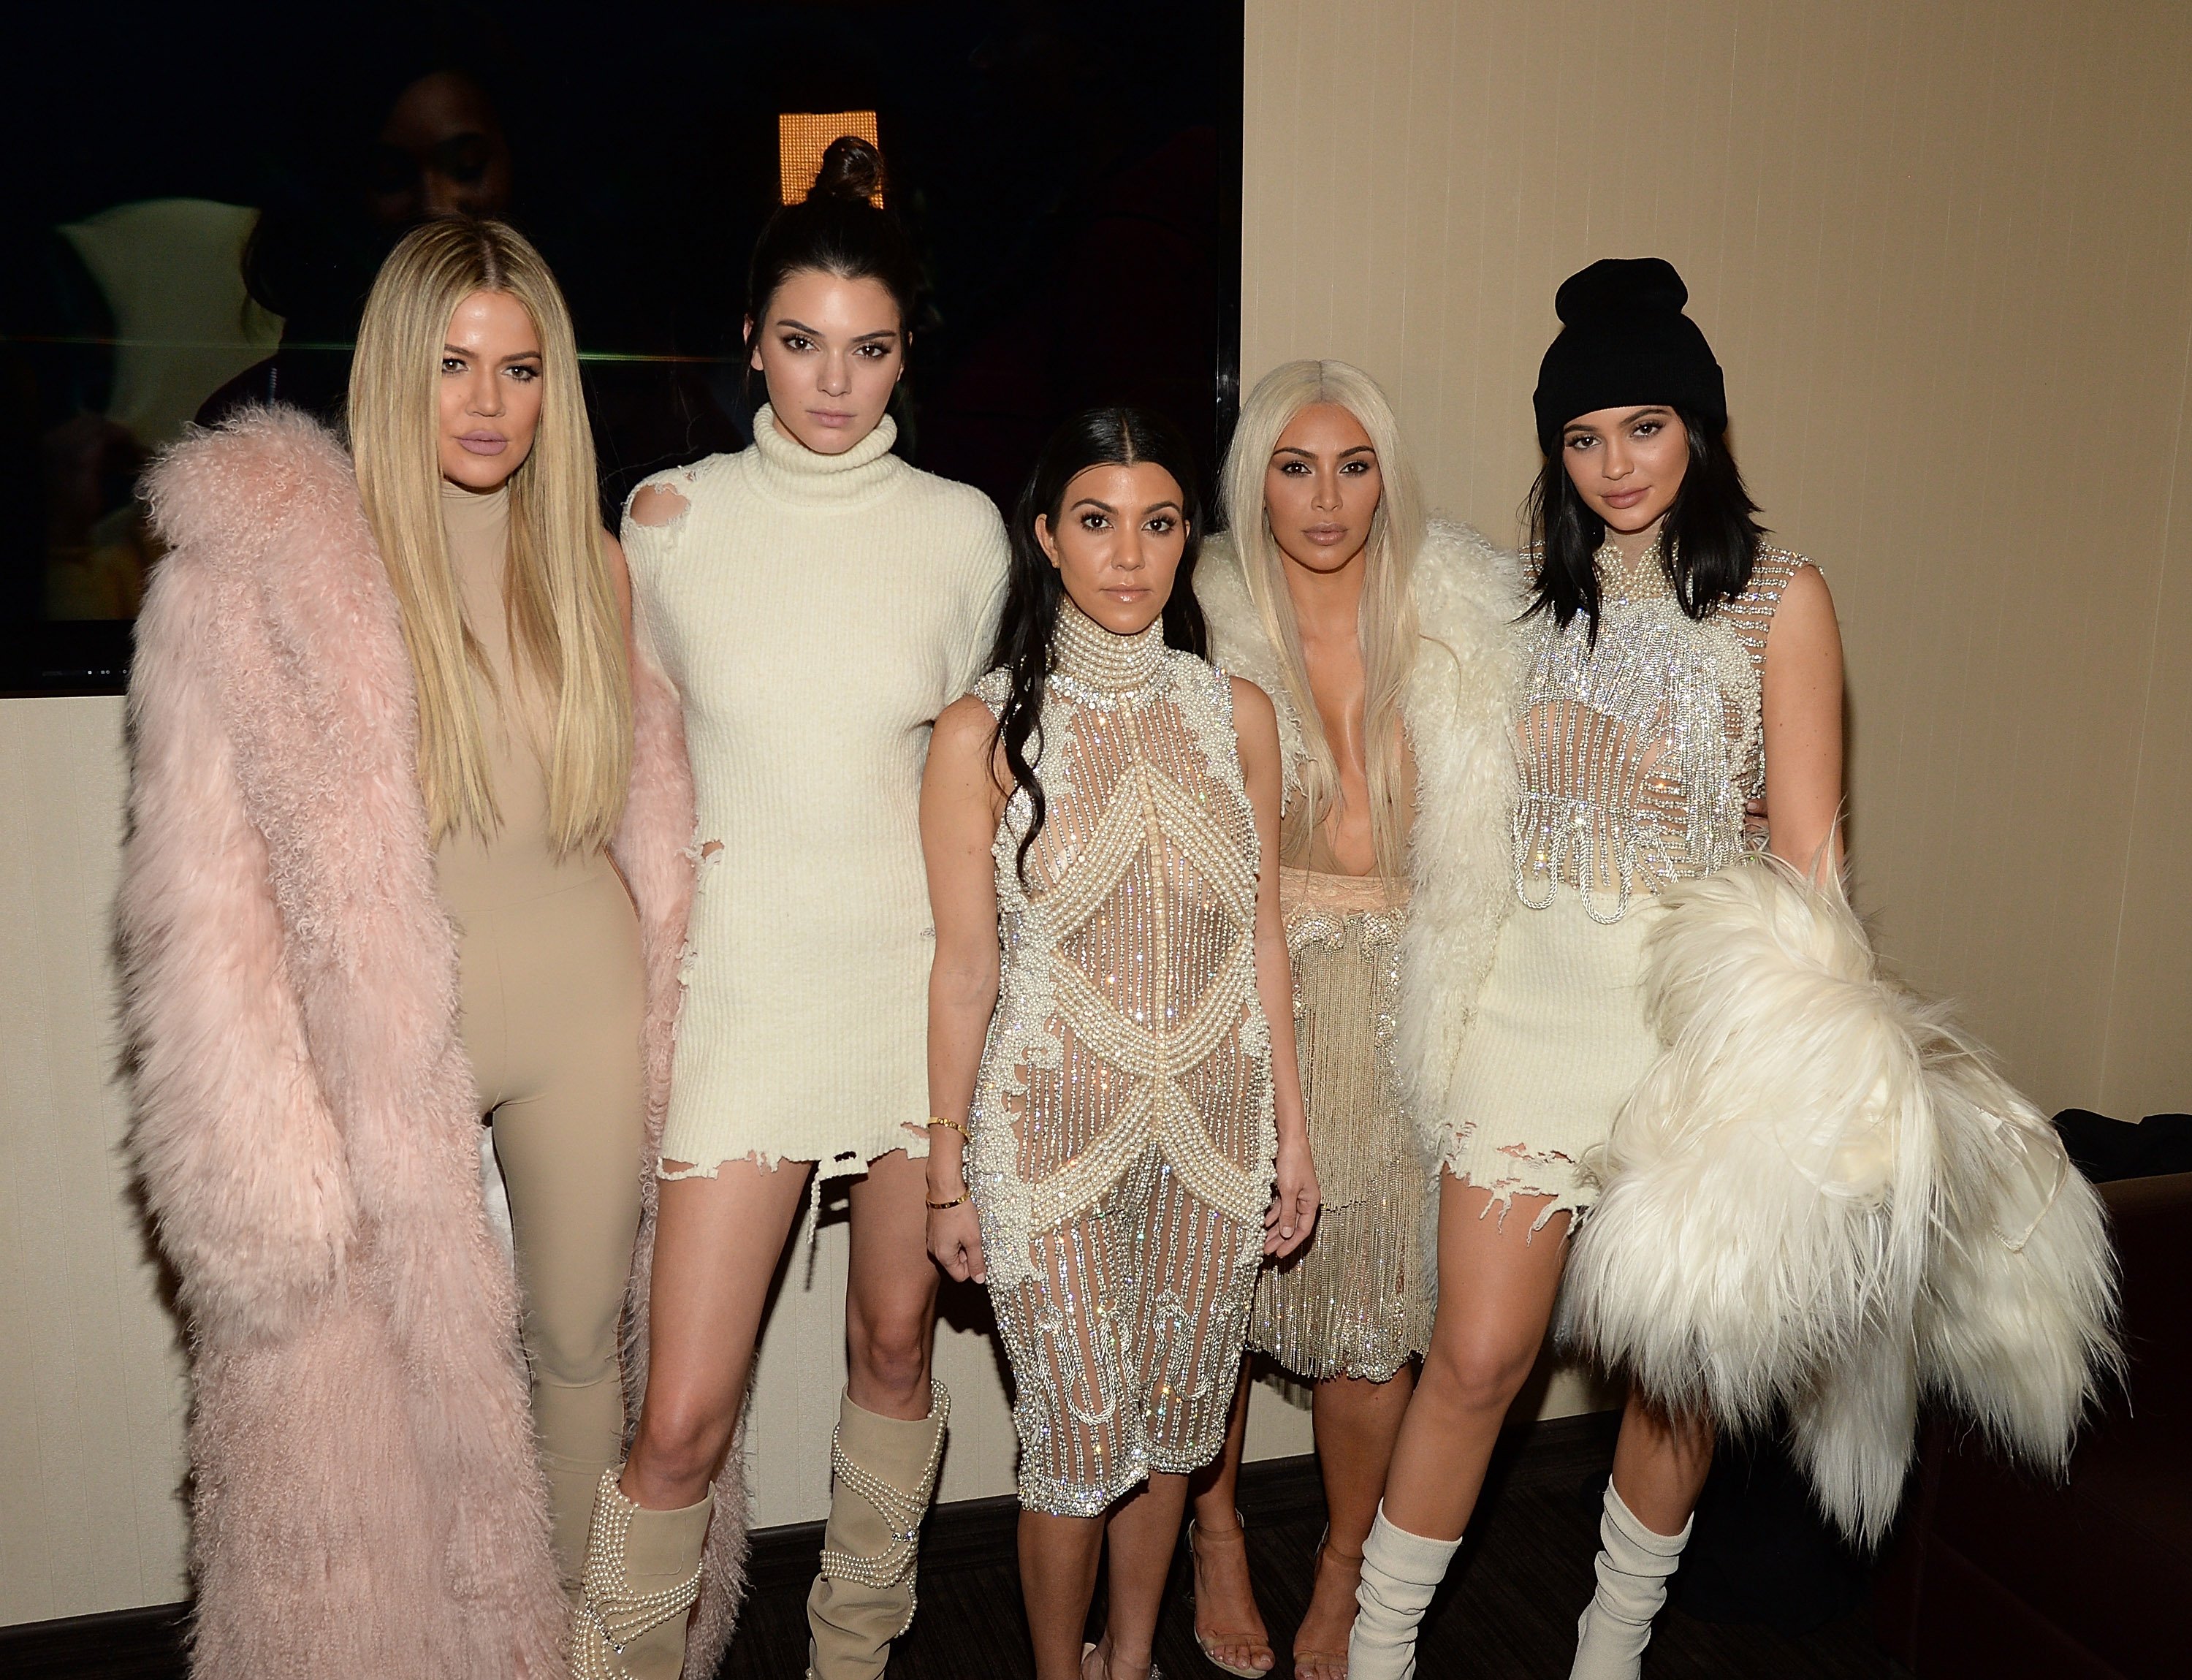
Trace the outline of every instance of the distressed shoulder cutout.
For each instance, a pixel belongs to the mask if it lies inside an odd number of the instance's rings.
[[[641,487],[634,494],[628,511],[634,523],[643,527],[661,527],[682,518],[690,509],[690,500],[670,483],[650,483]]]

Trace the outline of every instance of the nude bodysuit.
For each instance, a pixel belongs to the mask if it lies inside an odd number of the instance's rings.
[[[516,668],[504,602],[509,531],[508,489],[483,495],[443,484],[443,524],[466,623],[486,660],[474,683],[501,826],[490,838],[466,831],[446,837],[437,853],[441,894],[460,930],[463,1040],[510,1200],[535,1424],[550,1488],[555,1545],[567,1585],[577,1581],[595,1490],[604,1469],[621,1461],[624,1417],[617,1333],[637,1225],[645,1095],[640,1054],[645,986],[636,911],[620,877],[602,851],[558,857],[549,840],[547,785],[540,748],[551,722],[536,678]]]

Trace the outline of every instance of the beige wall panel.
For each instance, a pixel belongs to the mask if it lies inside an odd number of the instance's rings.
[[[183,1592],[182,1431],[185,1401],[180,1353],[127,1197],[120,1149],[127,1107],[111,1076],[118,1057],[107,953],[123,786],[119,700],[0,700],[0,850],[11,862],[0,877],[0,1012],[7,1039],[0,1060],[0,1624],[175,1601]]]
[[[2192,14],[2162,5],[1901,5],[1370,3],[1348,8],[1251,0],[1245,185],[1243,380],[1292,355],[1339,355],[1366,364],[1395,394],[1435,500],[1508,541],[1537,460],[1528,403],[1559,279],[1600,255],[1665,254],[1681,269],[1728,377],[1738,447],[1769,524],[1826,567],[1846,630],[1853,721],[1851,789],[1859,889],[1888,952],[1924,985],[1955,994],[2042,1105],[2098,1104],[2110,1007],[2127,1004],[2153,963],[2192,943],[2188,911],[2149,893],[2140,940],[2119,940],[2135,779],[2161,836],[2186,768],[2141,734],[2169,717],[2168,683],[2148,683],[2187,323],[2192,137],[2179,90],[2192,64]],[[2171,1100],[2150,1076],[2108,1087],[2150,1106],[2192,1103],[2178,1063]]]
[[[2192,940],[2186,940],[2179,905],[2187,891],[2188,836],[2192,834],[2192,380],[2180,400],[2174,465],[2168,488],[2164,571],[2157,591],[2127,866],[2099,1106],[2107,1113],[2133,1115],[2192,1110]],[[2192,340],[2179,365],[2192,376]]]

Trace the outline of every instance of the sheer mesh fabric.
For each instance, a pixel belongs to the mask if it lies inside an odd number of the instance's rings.
[[[1061,626],[1059,670],[1045,706],[1040,776],[1048,809],[1021,889],[1014,863],[1028,804],[1013,800],[996,848],[1006,951],[1001,1001],[977,1095],[973,1187],[983,1220],[993,1303],[1014,1376],[1022,1502],[1036,1510],[1094,1515],[1152,1470],[1187,1471],[1214,1457],[1222,1437],[1260,1250],[1273,1155],[1268,1034],[1253,989],[1254,823],[1242,789],[1224,678],[1191,658],[1077,621]]]

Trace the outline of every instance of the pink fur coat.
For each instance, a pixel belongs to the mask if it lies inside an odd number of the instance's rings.
[[[176,446],[151,474],[149,495],[168,552],[147,591],[130,689],[134,780],[119,919],[139,1101],[133,1157],[188,1320],[192,1363],[192,1561],[198,1598],[192,1671],[200,1677],[550,1680],[564,1674],[565,1603],[549,1551],[545,1486],[534,1460],[515,1281],[482,1210],[472,1077],[460,1043],[457,935],[438,898],[415,757],[415,694],[394,598],[338,441],[300,414],[260,409]],[[634,671],[636,750],[628,808],[613,850],[637,902],[648,972],[650,1162],[666,1094],[684,922],[692,889],[693,791],[676,694],[643,656]],[[744,1507],[733,1453],[694,1656],[705,1673],[727,1637],[744,1559]],[[642,1326],[654,1191],[649,1173],[635,1319]]]

